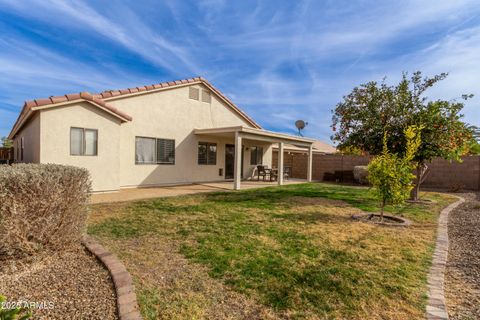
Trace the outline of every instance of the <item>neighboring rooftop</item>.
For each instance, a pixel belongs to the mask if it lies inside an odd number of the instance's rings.
[[[313,152],[320,153],[329,154],[333,154],[337,152],[337,149],[333,146],[329,144],[319,140],[315,140],[315,141],[312,145],[313,148]],[[287,151],[300,152],[306,152],[306,148],[298,147],[294,145],[290,144],[286,144],[283,148]],[[278,149],[275,145],[274,148],[276,150]]]

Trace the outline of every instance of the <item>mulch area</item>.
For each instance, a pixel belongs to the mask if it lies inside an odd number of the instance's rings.
[[[38,262],[29,265],[21,271],[0,273],[0,294],[6,296],[8,301],[46,302],[47,306],[53,307],[33,310],[33,319],[118,319],[116,307],[116,295],[110,275],[101,263],[81,245],[63,253],[56,253]]]
[[[480,193],[458,194],[465,198],[466,202],[450,213],[448,226],[449,244],[449,253],[445,277],[445,294],[448,312],[451,319],[480,319]]]

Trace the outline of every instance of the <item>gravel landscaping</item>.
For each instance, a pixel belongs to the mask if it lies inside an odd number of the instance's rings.
[[[448,231],[450,244],[448,260],[445,277],[445,294],[448,312],[451,319],[480,319],[480,210],[480,194],[470,193],[459,195],[466,199],[466,202],[453,211],[449,216]]]
[[[43,309],[37,309],[33,310],[34,319],[118,319],[116,308],[116,297],[114,289],[109,273],[98,260],[80,245],[72,250],[52,255],[46,259],[32,265],[23,271],[0,274],[0,293],[6,296],[8,301],[17,301],[42,302],[53,303],[53,308]]]

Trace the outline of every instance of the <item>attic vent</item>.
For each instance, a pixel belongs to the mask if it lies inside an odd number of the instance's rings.
[[[199,89],[194,87],[189,87],[189,97],[190,99],[199,100]]]
[[[211,93],[207,90],[202,90],[202,102],[211,103]]]

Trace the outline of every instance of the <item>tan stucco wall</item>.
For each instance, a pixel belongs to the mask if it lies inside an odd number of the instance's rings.
[[[34,163],[40,162],[40,118],[38,114],[37,114],[26,124],[20,132],[18,132],[16,136],[13,140],[14,144],[14,156],[15,162]],[[20,159],[20,153],[19,151],[21,143],[20,143],[22,136],[24,140],[24,157],[22,162]]]
[[[88,169],[92,179],[94,191],[104,191],[117,190],[122,187],[128,187],[175,184],[224,180],[225,170],[225,144],[234,144],[234,136],[228,137],[197,136],[193,134],[193,129],[235,126],[252,127],[248,123],[213,94],[211,103],[189,99],[189,86],[162,91],[113,99],[109,99],[108,103],[132,117],[132,121],[122,123],[119,119],[85,102],[67,106],[42,109],[17,136],[25,136],[25,161],[31,162],[54,163],[78,166]],[[175,165],[165,165],[135,164],[135,136],[175,139]],[[70,156],[70,127],[98,129],[98,156]],[[244,140],[244,178],[250,177],[255,166],[250,164],[250,146],[264,146],[263,163],[271,166],[272,150],[269,143],[248,140]],[[198,165],[198,145],[199,141],[217,142],[217,165]],[[223,176],[219,175],[219,168],[223,168]],[[199,84],[195,87],[206,89]]]
[[[111,100],[107,102],[133,117],[133,121],[122,124],[121,128],[120,161],[120,185],[124,187],[199,182],[221,180],[224,176],[219,176],[219,168],[224,168],[225,156],[225,144],[234,144],[233,138],[199,137],[193,134],[192,129],[233,126],[242,126],[251,127],[248,123],[231,110],[213,94],[211,104],[200,101],[189,99],[189,87],[181,87],[174,89]],[[135,165],[135,136],[175,139],[176,154],[175,165]],[[217,142],[217,165],[198,165],[197,150],[199,141]],[[249,153],[245,152],[245,165],[249,166]],[[250,167],[243,172],[246,177],[249,173]],[[201,84],[195,87],[202,88]]]
[[[120,120],[97,108],[87,103],[78,103],[80,104],[42,110],[40,113],[41,124],[40,137],[40,161],[43,163],[54,163],[70,165],[81,167],[88,169],[90,173],[92,181],[92,187],[94,191],[100,191],[117,190],[120,186],[119,179],[120,159]],[[70,155],[70,127],[90,128],[98,130],[98,156],[74,156]]]

